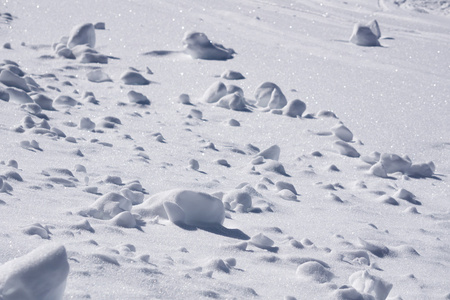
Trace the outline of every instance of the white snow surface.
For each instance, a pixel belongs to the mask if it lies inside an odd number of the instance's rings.
[[[52,1],[3,0],[0,9],[0,299],[384,299],[450,299],[450,183],[450,75],[450,1],[415,0],[205,1],[105,1],[65,1],[58,6]],[[349,41],[355,24],[370,24],[375,19],[379,27],[379,46],[359,46]],[[271,83],[266,95],[258,100],[258,86]],[[241,76],[221,76],[228,69]]]

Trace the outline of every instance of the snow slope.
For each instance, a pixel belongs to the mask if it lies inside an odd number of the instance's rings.
[[[0,299],[61,299],[86,299],[250,299],[449,299],[448,281],[450,265],[449,210],[450,95],[449,6],[447,1],[196,1],[192,3],[134,0],[117,2],[99,1],[50,1],[4,1],[0,7],[0,116]],[[365,25],[376,18],[381,34],[378,47],[362,47],[348,41],[357,22]],[[43,284],[35,280],[36,270],[42,274]]]

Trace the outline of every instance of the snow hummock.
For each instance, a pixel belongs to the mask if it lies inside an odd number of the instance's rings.
[[[350,38],[350,42],[360,46],[380,46],[379,39],[381,36],[381,34],[377,20],[374,20],[366,24],[359,23],[354,25],[354,29]]]
[[[268,107],[272,109],[280,109],[287,105],[287,100],[285,96],[282,92],[279,86],[274,83],[270,82],[264,82],[257,87],[255,91],[255,98],[257,101],[257,105],[261,107]],[[294,101],[294,105],[296,104]]]
[[[72,49],[76,46],[81,45],[86,45],[94,49],[96,42],[95,29],[93,24],[91,23],[84,23],[86,24],[81,24],[72,28],[67,43],[68,48]]]
[[[367,271],[358,271],[354,273],[349,277],[349,282],[352,287],[356,290],[363,295],[368,295],[372,296],[374,300],[385,300],[389,294],[393,286],[392,284],[387,282],[381,278],[371,274]]]
[[[184,47],[184,52],[189,55],[194,59],[215,60],[227,60],[233,58],[234,50],[230,48],[227,48],[220,44],[212,42],[208,38],[205,33],[199,32],[186,32],[182,40]]]
[[[69,265],[65,247],[60,245],[50,244],[40,247],[25,255],[10,261],[0,266],[0,298],[7,300],[13,300],[17,299],[26,300],[44,299],[53,300],[59,300],[63,298],[67,277],[69,273]]]
[[[224,206],[221,200],[205,193],[186,190],[175,189],[159,193],[147,199],[141,204],[134,207],[132,211],[145,218],[158,216],[171,221],[176,224],[197,225],[221,225],[224,221],[225,215]]]

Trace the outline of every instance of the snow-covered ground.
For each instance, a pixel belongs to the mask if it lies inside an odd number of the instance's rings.
[[[20,1],[2,0],[0,10],[0,299],[450,299],[450,189],[448,175],[450,171],[450,50],[450,2],[417,0],[279,1],[142,1]]]

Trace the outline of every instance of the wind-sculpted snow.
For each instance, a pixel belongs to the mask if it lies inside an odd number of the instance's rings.
[[[448,80],[449,56],[445,53],[450,34],[444,1],[334,1],[295,1],[289,4],[242,1],[237,5],[232,0],[195,2],[169,1],[66,1],[63,6],[44,0],[37,4],[32,1],[6,1],[0,8],[0,73],[0,299],[52,299],[366,299],[447,299],[450,292],[448,285],[450,216],[448,209]]]
[[[236,53],[233,48],[227,48],[221,44],[213,42],[209,40],[205,33],[193,31],[185,33],[182,39],[183,51],[157,50],[144,53],[144,55],[155,56],[173,56],[179,54],[184,54],[189,55],[192,59],[212,60],[225,61],[233,58]],[[236,78],[231,79],[243,79],[239,76]],[[237,75],[231,75],[231,77],[235,77]]]
[[[225,213],[222,201],[208,194],[204,193],[187,190],[171,190],[169,191],[160,193],[153,196],[146,200],[141,204],[134,207],[133,211],[145,218],[158,216],[171,221],[176,224],[197,225],[221,225],[224,221]]]
[[[56,245],[47,245],[38,248],[31,252],[14,260],[12,260],[0,266],[0,298],[7,300],[14,300],[18,299],[27,300],[43,299],[54,300],[59,300],[63,299],[66,282],[69,271],[69,265],[66,250],[64,246]]]

